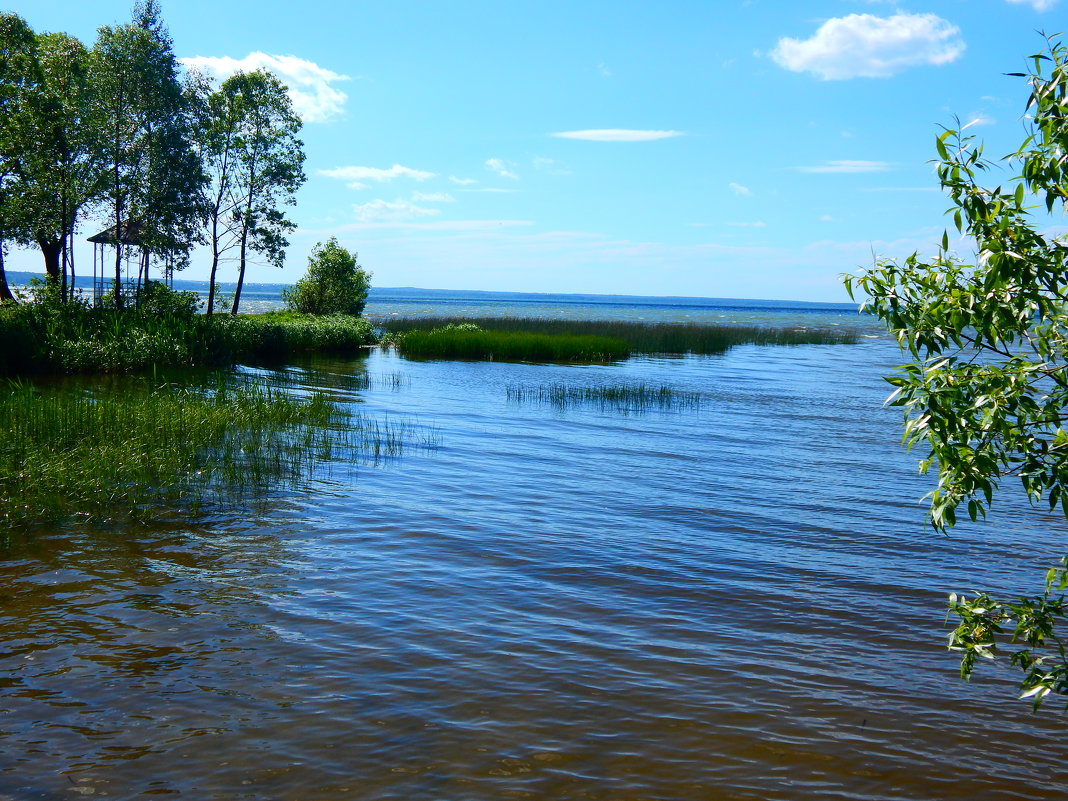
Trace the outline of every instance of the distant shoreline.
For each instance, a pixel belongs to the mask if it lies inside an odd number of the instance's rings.
[[[813,311],[848,312],[857,310],[857,305],[849,303],[743,298],[576,293],[536,292],[514,292],[490,290],[434,289],[411,287],[370,287],[368,301],[428,301],[465,298],[469,299],[548,303],[560,305],[574,304],[593,305],[650,305],[735,307],[740,305],[748,309],[756,306],[779,311],[802,310]],[[267,283],[245,282],[242,296],[248,298],[253,295],[280,296],[281,289],[291,283]],[[33,278],[44,280],[45,274],[26,271],[7,271],[8,282],[13,286],[23,286]],[[208,291],[208,281],[175,278],[174,287],[179,290],[194,291],[204,294]],[[92,288],[92,276],[77,275],[75,285],[80,288]],[[235,282],[216,282],[224,292],[231,291],[237,286]]]

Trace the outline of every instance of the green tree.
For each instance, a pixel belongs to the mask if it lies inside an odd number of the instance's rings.
[[[7,283],[3,260],[7,239],[18,238],[19,233],[26,230],[24,217],[25,205],[21,200],[20,178],[25,168],[25,161],[32,152],[32,125],[29,100],[40,84],[40,73],[36,50],[36,38],[32,30],[21,17],[12,13],[1,13],[0,18],[0,301],[16,300]]]
[[[345,314],[358,316],[364,311],[371,275],[357,263],[357,253],[346,250],[332,236],[325,244],[319,243],[314,247],[310,256],[307,273],[290,289],[284,289],[282,293],[283,299],[291,310],[309,314]]]
[[[108,175],[105,194],[114,231],[124,236],[136,229],[137,238],[152,252],[183,258],[198,238],[204,213],[203,172],[192,139],[186,95],[178,78],[178,66],[155,0],[146,0],[134,7],[134,22],[118,27],[101,26],[91,56],[91,73],[100,111],[106,119],[101,148]],[[116,243],[115,264],[116,286],[121,280],[123,246]]]
[[[43,253],[48,280],[61,283],[61,294],[66,297],[68,269],[73,280],[73,250],[71,246],[79,215],[85,206],[95,199],[101,187],[100,133],[102,122],[88,77],[88,52],[80,41],[61,32],[37,36],[37,54],[41,79],[30,103],[34,146],[24,161],[20,175],[24,216],[29,222],[20,244],[37,244]]]
[[[232,75],[220,88],[225,104],[237,115],[238,121],[234,142],[235,166],[230,192],[234,202],[232,216],[238,236],[238,279],[231,310],[232,315],[238,311],[250,250],[261,255],[272,265],[282,267],[288,240],[285,236],[296,227],[284,214],[282,206],[295,204],[295,194],[305,180],[303,143],[298,137],[302,122],[294,110],[285,86],[271,72],[257,71]]]
[[[207,202],[204,222],[207,244],[212,252],[206,313],[209,317],[215,309],[218,270],[225,254],[238,246],[239,240],[235,230],[237,222],[234,213],[239,200],[234,197],[234,186],[237,168],[236,144],[241,116],[240,110],[229,94],[215,88],[208,77],[191,70],[187,76],[187,92],[194,119],[195,140],[207,179]]]
[[[930,494],[930,520],[937,531],[952,527],[962,506],[972,520],[984,517],[1004,479],[1018,480],[1029,500],[1068,515],[1068,241],[1039,232],[1045,215],[1068,201],[1068,49],[1049,38],[1046,51],[1032,56],[1028,98],[1029,136],[1008,160],[1020,173],[995,188],[984,187],[979,178],[998,166],[984,157],[981,144],[957,130],[946,130],[936,141],[939,179],[951,201],[954,226],[974,242],[977,258],[967,262],[951,252],[947,233],[929,262],[914,253],[903,261],[879,260],[871,270],[845,278],[849,293],[864,297],[863,308],[882,319],[914,361],[887,379],[895,388],[889,402],[904,409],[906,444],[922,448],[921,472],[937,471],[937,486]],[[960,621],[950,637],[950,647],[961,653],[961,676],[970,677],[978,658],[992,658],[1003,649],[1023,672],[1022,691],[1037,706],[1050,694],[1068,695],[1068,652],[1057,627],[1068,611],[1063,591],[1068,587],[1068,557],[1047,570],[1044,592],[1005,602],[982,592],[974,597],[951,595],[950,610]]]

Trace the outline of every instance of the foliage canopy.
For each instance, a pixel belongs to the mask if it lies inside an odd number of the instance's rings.
[[[920,471],[937,470],[937,487],[930,495],[930,520],[938,531],[955,525],[958,508],[964,507],[972,521],[984,517],[1004,479],[1015,478],[1032,502],[1068,514],[1068,241],[1039,231],[1033,205],[1047,213],[1068,203],[1068,47],[1049,37],[1045,51],[1032,56],[1028,84],[1029,137],[1004,160],[1019,167],[1019,174],[993,189],[979,182],[996,164],[984,157],[982,145],[959,130],[945,130],[936,140],[939,182],[952,201],[951,213],[956,229],[974,241],[977,257],[970,263],[951,252],[948,233],[930,261],[914,253],[903,261],[879,260],[871,270],[844,279],[849,292],[864,295],[863,309],[881,318],[914,360],[887,379],[895,388],[889,402],[905,411],[905,443],[924,449]],[[1056,629],[1067,613],[1063,591],[1068,585],[1068,557],[1048,570],[1044,594],[1006,603],[981,592],[974,597],[950,595],[950,611],[961,621],[950,637],[950,648],[962,653],[961,676],[970,677],[978,657],[991,658],[1007,645],[1012,663],[1024,671],[1022,691],[1037,707],[1050,693],[1068,696],[1068,652]]]
[[[336,238],[332,237],[324,244],[320,243],[314,247],[310,256],[307,273],[290,289],[283,289],[283,299],[290,309],[301,313],[322,315],[333,314],[361,315],[365,305],[371,277],[357,262],[357,254],[347,250],[339,244]]]

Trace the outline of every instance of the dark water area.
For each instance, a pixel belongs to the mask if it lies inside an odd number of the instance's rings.
[[[740,347],[716,357],[642,358],[596,366],[412,361],[378,350],[358,359],[301,361],[285,368],[287,385],[323,387],[368,415],[415,421],[439,432],[438,443],[373,467],[325,463],[306,489],[281,491],[253,506],[144,530],[46,530],[16,537],[0,563],[0,800],[175,797],[195,799],[600,799],[857,799],[1061,799],[1068,784],[1063,711],[1053,702],[1038,716],[1015,697],[1017,676],[1007,665],[982,665],[976,680],[964,684],[946,647],[945,596],[951,591],[1037,592],[1044,569],[1065,551],[1065,524],[1007,496],[987,523],[962,525],[948,538],[925,529],[920,498],[931,486],[900,447],[900,414],[881,405],[889,388],[880,378],[902,359],[893,343],[854,314],[746,308],[661,308],[652,303],[628,310],[632,318],[737,319],[861,327],[862,343],[850,346]],[[583,404],[562,408],[508,400],[507,386],[644,383],[701,394],[699,407],[628,413]],[[456,302],[520,313],[540,304],[474,297]],[[345,389],[361,371],[371,376],[368,390]],[[591,316],[594,303],[555,306]]]

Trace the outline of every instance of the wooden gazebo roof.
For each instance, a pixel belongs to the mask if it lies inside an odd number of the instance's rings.
[[[138,246],[144,246],[141,235],[145,225],[139,221],[130,221],[122,225],[120,229],[120,236],[116,237],[116,226],[112,226],[88,238],[87,241],[97,244],[106,244],[111,245],[118,244]]]

